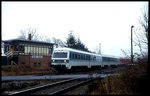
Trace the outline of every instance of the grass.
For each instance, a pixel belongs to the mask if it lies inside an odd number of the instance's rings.
[[[8,66],[2,66],[1,69],[1,75],[30,75],[41,74],[39,75],[46,74],[53,74],[58,72],[56,71],[52,68],[51,68],[47,70],[40,70],[34,69],[29,66],[25,65],[10,65]]]
[[[91,91],[87,94],[92,95],[142,95],[147,93],[148,91],[148,63],[143,62],[141,63],[141,62],[139,63],[135,66],[127,66],[125,70],[114,76],[110,76],[105,78],[102,80],[98,79],[96,82],[96,84],[93,84],[93,88],[94,90]],[[92,89],[92,88],[88,88],[91,89]],[[98,86],[95,86],[96,85]],[[94,88],[95,87],[97,88]]]

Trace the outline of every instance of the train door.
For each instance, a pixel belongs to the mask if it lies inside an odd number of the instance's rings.
[[[102,56],[101,58],[101,67],[104,67],[104,62],[102,61],[104,61]]]
[[[91,56],[89,55],[88,55],[88,68],[91,68],[91,62],[92,64],[91,60]]]

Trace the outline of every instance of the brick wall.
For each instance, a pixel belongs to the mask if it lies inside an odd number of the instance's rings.
[[[25,64],[31,66],[32,68],[41,69],[49,69],[50,68],[49,65],[51,62],[51,56],[42,56],[41,58],[37,57],[38,58],[33,57],[30,55],[19,55],[18,62],[20,64]],[[36,62],[36,66],[34,65]],[[38,65],[40,62],[40,66]]]

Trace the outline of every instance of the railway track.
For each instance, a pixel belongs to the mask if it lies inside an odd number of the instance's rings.
[[[119,66],[115,67],[108,67],[104,68],[92,69],[86,69],[73,71],[69,71],[69,72],[65,70],[66,71],[60,71],[59,74],[84,74],[97,73],[101,74],[114,73],[117,69],[121,68],[125,68],[125,66]]]
[[[95,79],[88,78],[90,79],[85,79],[75,78],[73,79],[65,80],[49,84],[47,84],[40,86],[35,87],[23,90],[12,92],[10,92],[4,95],[57,95],[62,94],[71,90],[74,88],[76,88],[76,87],[89,82]]]
[[[50,83],[48,84],[42,85],[35,87],[30,88],[17,91],[9,91],[6,93],[3,94],[10,95],[20,95],[24,94],[23,95],[27,94],[28,96],[28,94],[31,95],[49,95],[62,94],[72,89],[73,88],[77,87],[75,86],[80,86],[80,85],[88,82],[92,80],[91,78],[106,78],[104,77],[109,76],[109,73],[115,73],[115,70],[112,70],[104,69],[99,72],[103,74],[95,74],[95,71],[93,75],[93,72],[89,72],[88,76],[89,74],[89,77],[87,78],[82,79],[80,78],[75,78],[66,80],[60,81],[54,83]],[[98,72],[100,71],[96,72],[96,73],[100,73]]]

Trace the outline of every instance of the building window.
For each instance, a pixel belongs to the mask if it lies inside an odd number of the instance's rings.
[[[51,56],[52,52],[52,48],[47,49],[49,50],[49,53]]]
[[[25,65],[25,62],[21,62],[22,65]]]
[[[24,49],[25,51],[24,46],[25,45],[20,45],[20,48],[19,49],[21,53],[24,53]]]
[[[9,50],[9,45],[4,45],[4,52],[10,51]]]
[[[37,63],[34,63],[34,67],[37,67]]]
[[[41,63],[38,63],[38,67],[41,67]]]

